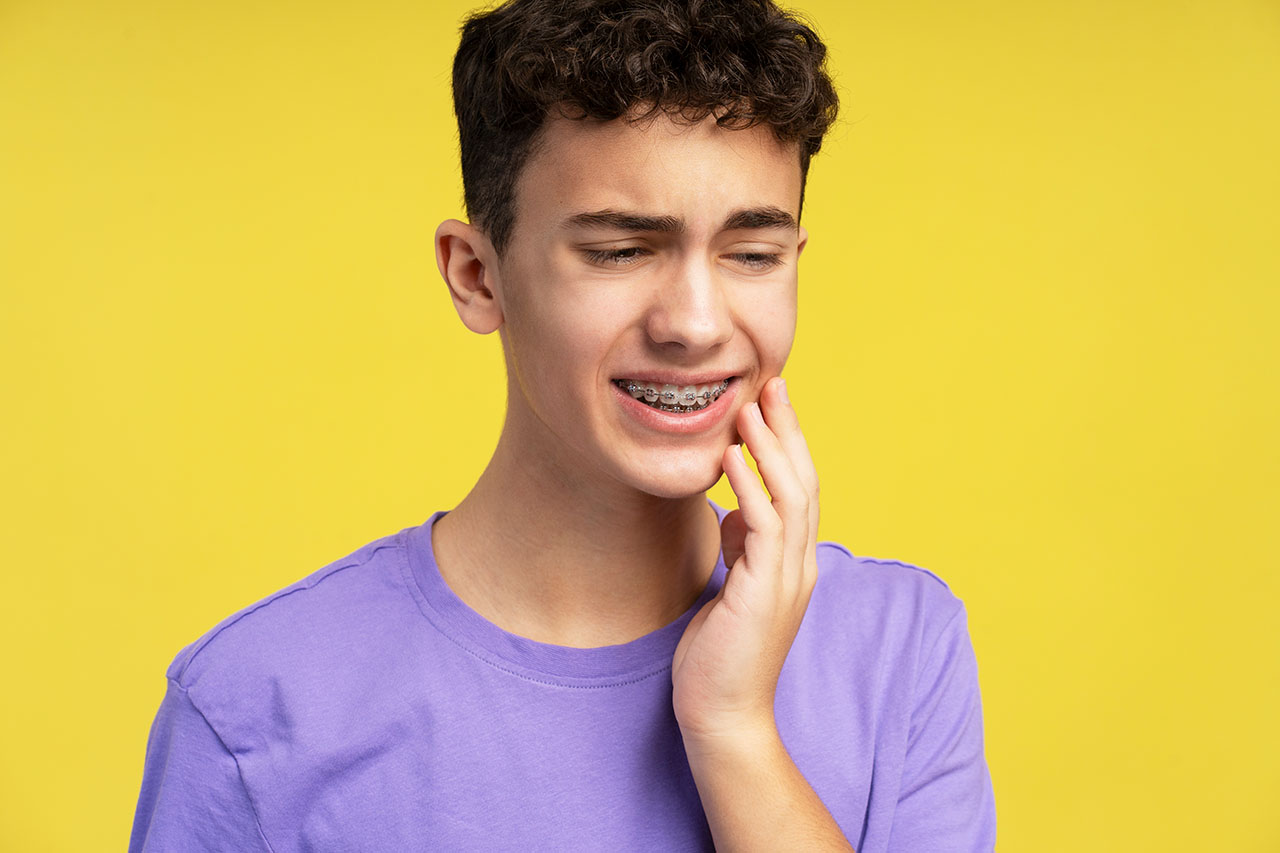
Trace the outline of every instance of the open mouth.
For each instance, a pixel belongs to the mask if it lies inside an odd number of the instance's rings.
[[[736,377],[729,377],[719,382],[700,385],[691,385],[679,386],[671,384],[661,384],[629,379],[613,379],[614,384],[638,401],[649,407],[672,413],[687,413],[699,411],[709,406],[722,396]]]

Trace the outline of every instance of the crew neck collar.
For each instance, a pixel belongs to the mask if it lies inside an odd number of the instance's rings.
[[[722,588],[726,573],[722,551],[705,589],[693,605],[672,623],[627,643],[593,648],[580,648],[543,643],[508,632],[480,615],[456,595],[444,580],[436,562],[431,535],[433,524],[449,511],[437,511],[420,525],[401,532],[411,575],[408,580],[425,617],[446,636],[467,651],[497,667],[527,679],[570,686],[597,687],[633,682],[669,671],[677,645],[692,616]],[[728,511],[707,499],[721,522]]]

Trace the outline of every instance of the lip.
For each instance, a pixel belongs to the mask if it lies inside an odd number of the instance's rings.
[[[613,382],[609,383],[624,410],[641,424],[650,429],[673,434],[685,435],[708,431],[722,420],[730,412],[740,384],[740,377],[732,376],[726,389],[717,399],[705,408],[689,413],[664,412],[641,403]],[[711,379],[700,382],[688,382],[683,384],[704,384]],[[723,380],[725,376],[721,374],[719,378]]]
[[[620,375],[612,378],[614,382],[625,379],[656,384],[671,384],[679,386],[700,385],[714,383],[718,384],[726,378],[737,379],[741,374],[737,371],[730,369],[722,372],[706,371],[698,373],[683,373],[659,370],[653,371],[640,371],[634,374]]]

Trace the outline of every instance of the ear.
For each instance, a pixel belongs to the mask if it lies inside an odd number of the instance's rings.
[[[803,226],[799,226],[798,232],[797,259],[799,258],[807,244],[808,236],[807,230]]]
[[[437,264],[442,277],[448,286],[455,309],[463,322],[470,330],[480,334],[489,334],[498,329],[503,321],[502,310],[492,286],[496,278],[496,254],[487,236],[476,227],[452,218],[441,223],[434,234]]]

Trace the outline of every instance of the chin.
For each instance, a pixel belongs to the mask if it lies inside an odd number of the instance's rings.
[[[673,466],[669,475],[662,476],[650,471],[638,472],[632,482],[643,492],[665,499],[681,499],[703,494],[718,483],[724,473],[718,457],[704,465]]]

